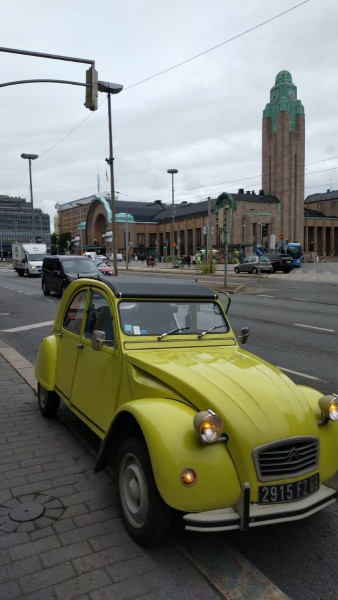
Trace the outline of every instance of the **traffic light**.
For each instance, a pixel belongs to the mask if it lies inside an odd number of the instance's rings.
[[[92,111],[97,110],[98,106],[98,73],[94,67],[90,67],[86,72],[86,92],[85,107]]]
[[[266,237],[268,233],[268,226],[266,225],[262,225],[262,237]]]

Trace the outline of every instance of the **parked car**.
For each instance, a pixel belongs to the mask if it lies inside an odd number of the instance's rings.
[[[114,270],[108,265],[106,261],[99,258],[97,258],[93,260],[94,264],[96,265],[100,272],[107,276],[114,276],[115,274]]]
[[[55,417],[61,400],[102,440],[94,472],[102,470],[108,463],[115,470],[120,510],[126,529],[137,542],[148,545],[161,541],[167,533],[173,512],[182,516],[187,530],[212,532],[263,526],[302,519],[336,502],[338,486],[338,421],[338,394],[326,396],[308,386],[297,385],[276,367],[240,347],[226,315],[230,302],[230,295],[225,308],[215,292],[195,281],[175,278],[117,276],[100,280],[78,279],[68,286],[60,303],[51,335],[42,340],[38,353],[35,372],[38,383],[38,401],[41,413],[46,417]],[[244,326],[238,339],[243,343],[248,339],[249,331]]]
[[[53,292],[62,296],[64,291],[71,281],[80,277],[91,277],[98,278],[100,275],[100,271],[94,263],[93,259],[84,256],[64,255],[45,256],[42,265],[42,290],[44,295],[48,296]]]
[[[116,256],[117,261],[121,261],[123,260],[123,256],[122,253],[117,253]],[[114,260],[114,254],[110,254],[108,258],[108,259],[110,259],[108,260],[113,262]]]
[[[285,272],[283,273],[288,273],[295,268],[294,262],[291,256],[283,254],[277,253],[269,253],[264,255],[269,259],[271,263],[273,268],[273,272],[280,271]]]
[[[259,271],[263,273],[273,273],[273,267],[269,259],[264,255],[259,257],[255,255],[251,255],[242,259],[240,263],[236,265],[234,269],[235,273],[250,273],[257,274]]]

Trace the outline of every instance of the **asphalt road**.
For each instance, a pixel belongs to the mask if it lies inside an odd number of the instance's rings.
[[[283,369],[294,381],[320,389],[323,393],[338,392],[338,346],[337,342],[338,324],[338,263],[310,265],[287,275],[277,274],[268,277],[228,276],[232,283],[245,286],[240,293],[232,295],[229,317],[235,332],[239,333],[242,326],[249,326],[251,334],[246,348]],[[234,548],[255,566],[292,600],[337,600],[338,580],[337,571],[338,503],[320,513],[302,521],[253,530],[248,532],[211,535],[175,533],[175,541],[183,551],[188,553],[209,572],[218,578],[228,564],[229,548]],[[41,279],[19,278],[11,269],[0,267],[0,338],[34,364],[40,339],[48,334],[59,303],[57,296],[44,297],[41,291]],[[209,278],[215,288],[215,277]],[[238,598],[252,598],[249,594]]]

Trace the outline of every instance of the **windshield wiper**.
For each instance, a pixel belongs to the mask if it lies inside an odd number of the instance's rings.
[[[190,329],[190,326],[186,326],[188,327],[178,327],[167,332],[165,332],[158,336],[158,341],[159,341],[164,337],[168,335],[176,333],[176,332],[185,330]]]
[[[223,323],[222,325],[216,326],[214,326],[198,334],[198,338],[200,338],[206,334],[214,330],[225,326]]]

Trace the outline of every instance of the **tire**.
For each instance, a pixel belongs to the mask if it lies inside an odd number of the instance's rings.
[[[240,272],[239,268],[237,266],[234,268],[234,272],[237,274],[241,273]]]
[[[50,290],[48,289],[46,284],[44,280],[42,280],[42,289],[43,293],[45,296],[49,296],[50,294]]]
[[[149,456],[144,442],[138,438],[129,438],[123,442],[117,457],[117,479],[120,509],[123,522],[130,536],[140,545],[149,546],[161,543],[165,538],[170,525],[171,515],[171,510],[162,500],[156,487]]]
[[[17,270],[18,275],[21,277],[25,276],[24,275],[24,271],[20,269],[21,270]]]
[[[252,272],[253,274],[257,274],[258,273],[258,269],[255,267],[253,267]]]
[[[54,392],[46,390],[39,382],[38,387],[38,402],[40,411],[43,416],[47,418],[51,418],[55,417],[57,413],[59,408],[60,400],[59,396]]]

